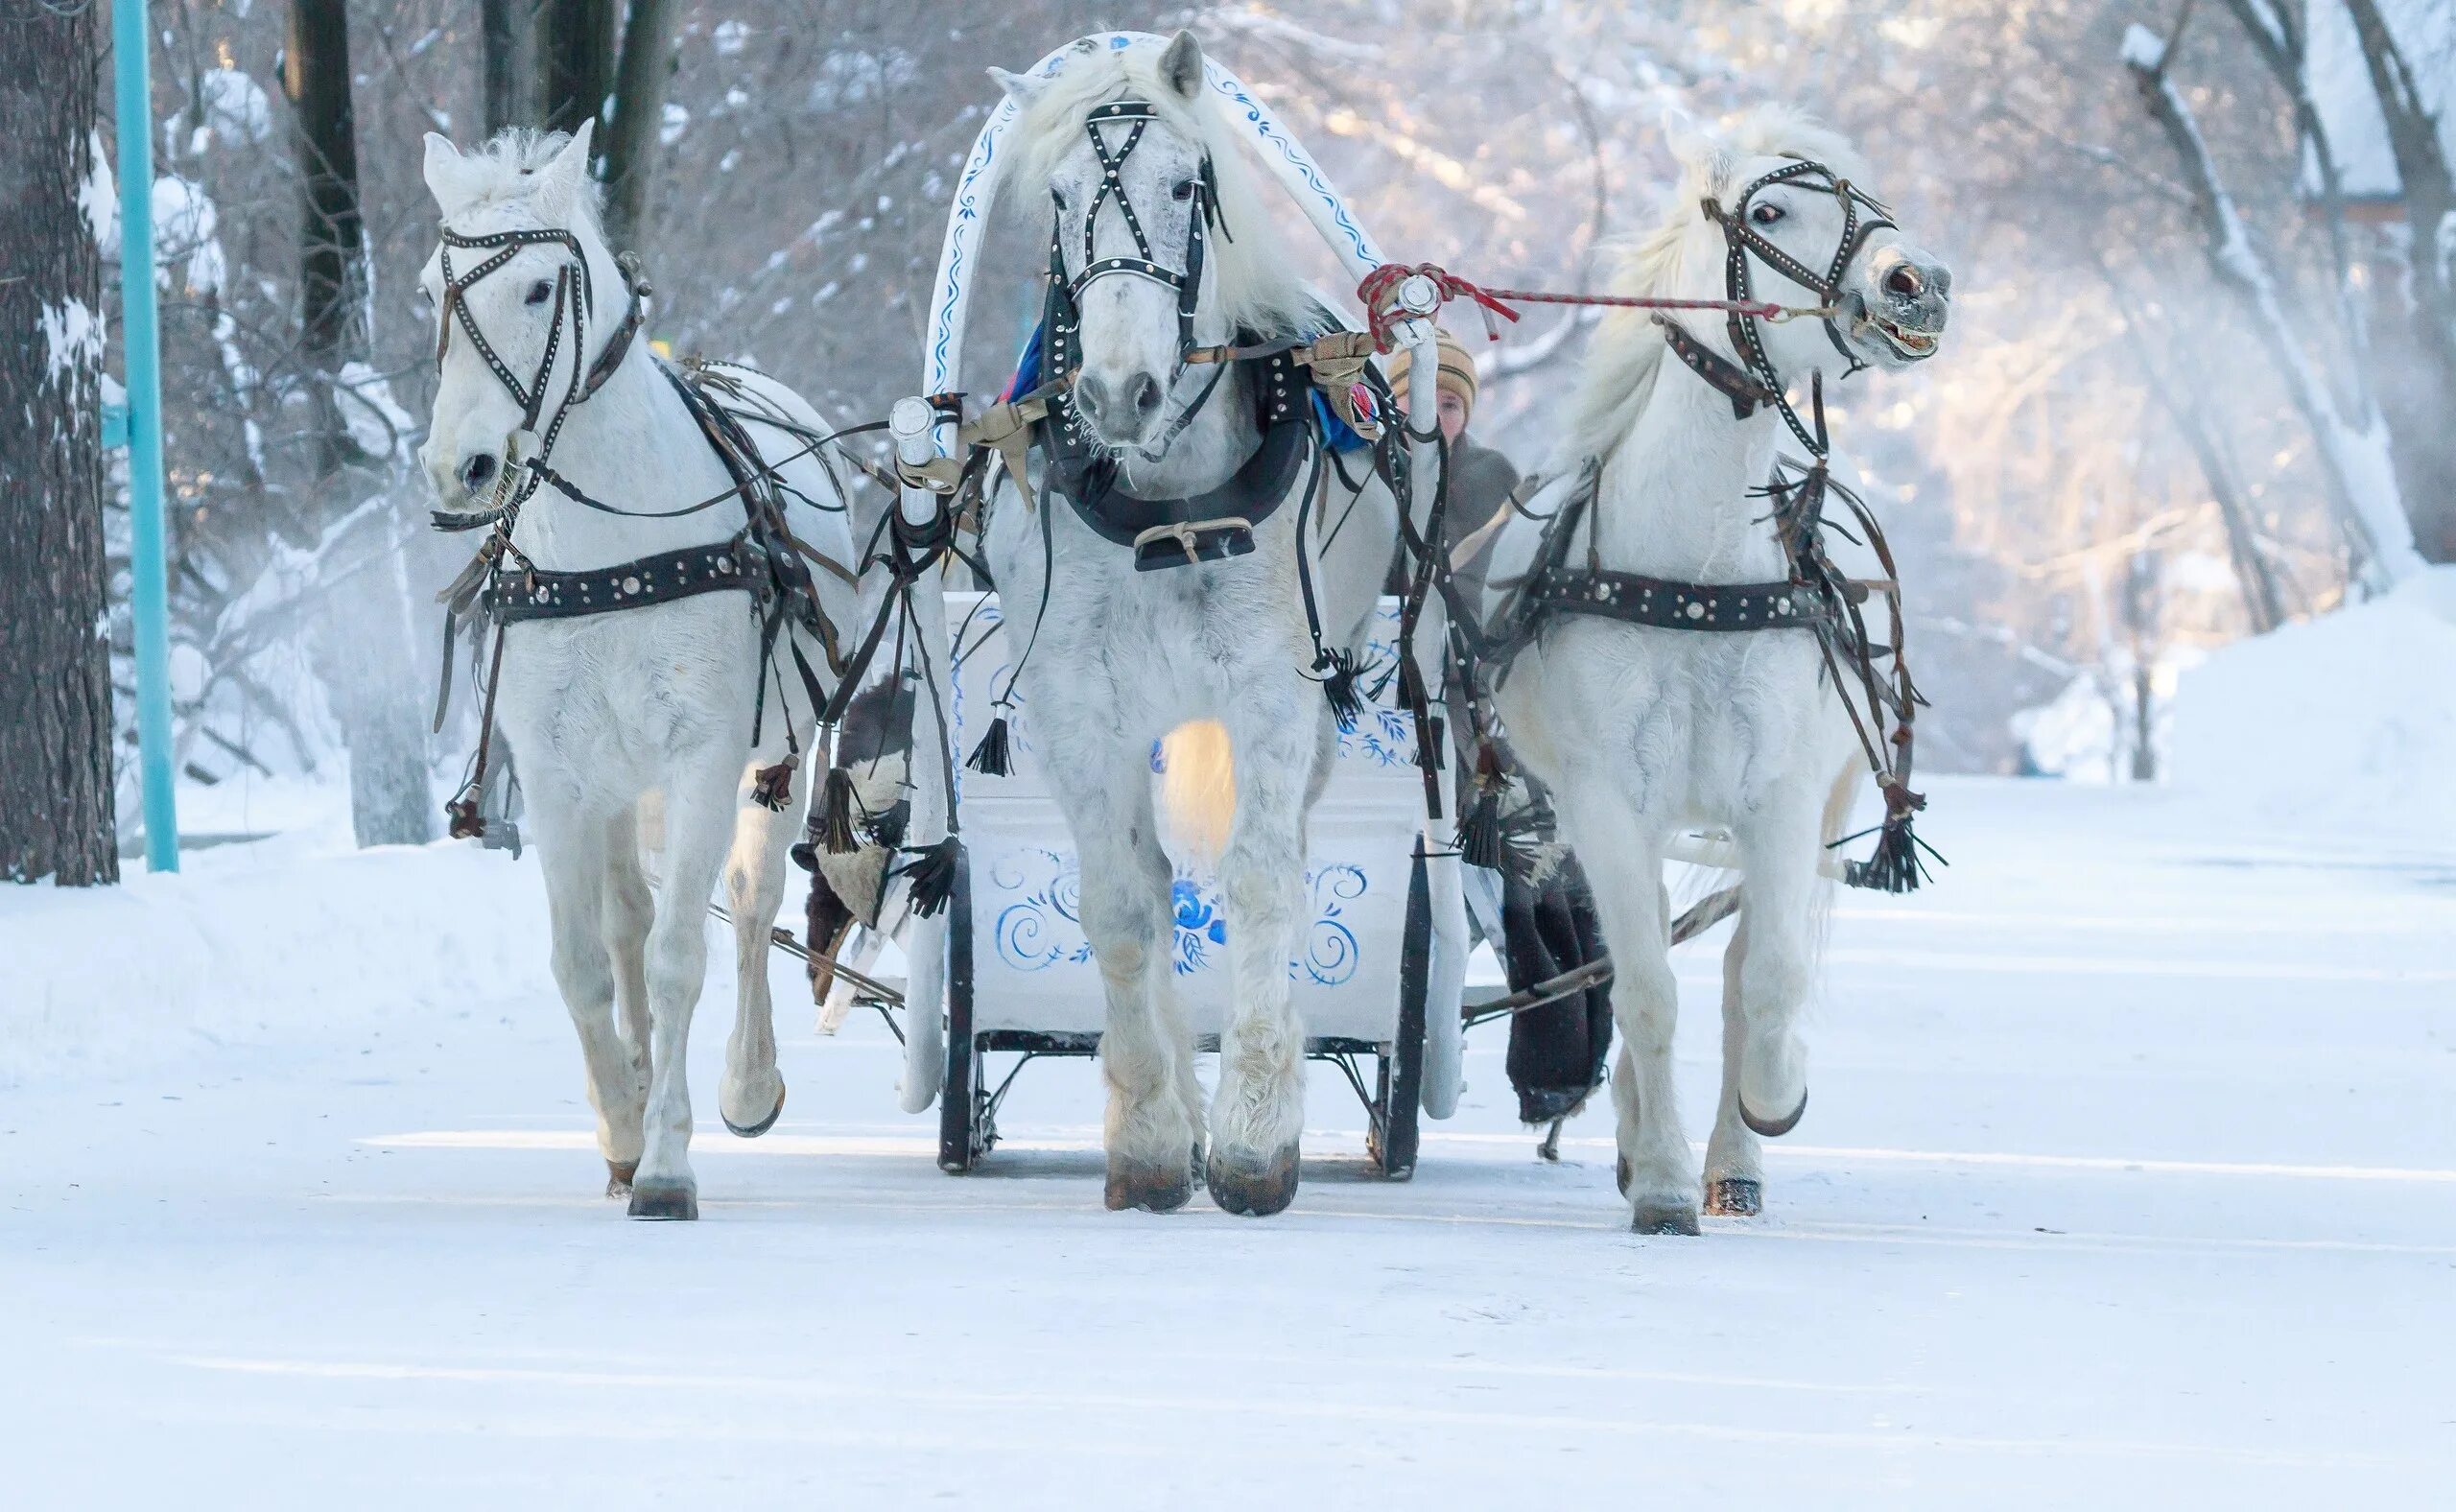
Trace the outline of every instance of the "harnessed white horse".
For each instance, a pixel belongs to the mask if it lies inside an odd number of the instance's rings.
[[[783,1107],[766,968],[794,824],[792,777],[811,740],[841,627],[861,623],[843,493],[824,453],[825,423],[799,396],[759,373],[721,365],[668,365],[634,339],[647,292],[602,239],[585,124],[572,140],[510,132],[469,155],[430,133],[424,174],[443,216],[443,241],[421,278],[437,308],[440,376],[423,461],[437,489],[439,526],[494,528],[455,594],[457,611],[484,606],[496,625],[485,736],[498,724],[514,751],[549,888],[555,974],[581,1040],[610,1195],[627,1195],[632,1217],[695,1218],[686,1042],[706,966],[705,908],[720,869],[736,934],[741,997],[718,1099],[726,1126],[745,1137],[766,1131]],[[640,858],[641,828],[661,798],[664,879],[653,894]],[[488,745],[482,743],[478,779],[454,808],[455,834],[476,834]],[[631,307],[618,323],[598,316],[595,292],[626,290]]]
[[[1697,1233],[1700,1185],[1675,1103],[1670,1049],[1676,1009],[1662,864],[1683,830],[1727,829],[1741,875],[1741,919],[1725,960],[1723,1083],[1703,1174],[1712,1212],[1754,1213],[1762,1199],[1759,1138],[1790,1130],[1805,1109],[1807,1069],[1797,1020],[1813,979],[1821,934],[1821,859],[1846,824],[1860,762],[1874,766],[1888,804],[1877,862],[1850,868],[1851,880],[1903,890],[1919,879],[1906,736],[1916,695],[1901,666],[1898,588],[1845,579],[1824,555],[1824,383],[1867,366],[1896,369],[1933,355],[1948,316],[1949,271],[1908,240],[1862,189],[1854,155],[1840,138],[1785,113],[1762,112],[1688,156],[1669,218],[1636,248],[1619,294],[1736,302],[1791,284],[1816,296],[1815,319],[1613,315],[1596,338],[1554,481],[1495,535],[1484,619],[1516,648],[1495,694],[1513,749],[1552,791],[1560,827],[1591,880],[1615,967],[1614,1010],[1623,1040],[1614,1079],[1620,1185],[1640,1232]],[[1880,598],[1895,606],[1889,646],[1873,640],[1859,605]],[[1808,455],[1776,475],[1777,454],[1791,442]]]
[[[1319,191],[1306,208],[1351,238],[1350,269],[1360,276],[1381,263],[1304,154],[1193,41],[1108,33],[1059,50],[1027,75],[996,75],[1008,95],[958,191],[947,269],[977,244],[974,175],[1003,149],[1009,181],[1047,186],[1054,224],[1029,477],[995,488],[982,541],[1021,658],[1014,688],[1029,702],[1040,759],[1081,857],[1081,919],[1104,982],[1109,1206],[1167,1210],[1186,1202],[1198,1173],[1227,1210],[1264,1215],[1287,1207],[1297,1185],[1305,1031],[1289,1008],[1309,814],[1336,739],[1334,704],[1360,669],[1364,626],[1400,539],[1399,505],[1367,466],[1358,479],[1329,465],[1311,420],[1312,386],[1287,352],[1334,319],[1290,272],[1238,147],[1255,134],[1276,171]],[[1180,734],[1171,744],[1171,795],[1191,797],[1188,768],[1207,765],[1234,793],[1218,862],[1235,998],[1206,1126],[1190,1027],[1171,991],[1170,865],[1149,783],[1153,743],[1204,720],[1225,735]],[[1462,916],[1453,857],[1434,881],[1434,910],[1452,920],[1430,1001],[1454,1019]],[[1428,1070],[1427,1105],[1440,1116],[1455,1095],[1455,1024]],[[913,944],[915,1025],[929,1028],[934,940]],[[928,460],[932,418],[926,409],[897,424],[909,464]],[[933,338],[941,359],[960,335],[960,286]],[[927,1089],[918,1059],[937,1043],[916,1032],[906,1098]],[[1416,411],[1432,413],[1429,349]],[[1419,440],[1409,460],[1429,473],[1434,455]]]

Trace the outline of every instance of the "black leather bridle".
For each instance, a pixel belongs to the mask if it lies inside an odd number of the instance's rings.
[[[1711,195],[1700,201],[1704,217],[1719,225],[1726,239],[1726,297],[1736,305],[1754,300],[1751,256],[1819,297],[1818,315],[1832,344],[1847,363],[1845,377],[1869,366],[1850,344],[1838,324],[1843,275],[1877,229],[1898,227],[1887,207],[1818,161],[1799,158],[1748,183],[1729,212]],[[1738,363],[1713,352],[1669,316],[1658,312],[1654,318],[1675,357],[1733,401],[1736,415],[1744,420],[1761,405],[1776,409],[1799,441],[1820,460],[1828,450],[1821,417],[1812,428],[1785,397],[1783,381],[1764,346],[1758,317],[1735,308],[1727,315],[1727,331]],[[1835,196],[1844,210],[1844,225],[1831,257],[1821,273],[1790,254],[1757,228],[1749,217],[1757,196],[1769,187],[1786,182]]]
[[[1196,346],[1194,328],[1211,227],[1229,235],[1219,213],[1216,177],[1211,157],[1204,155],[1194,180],[1182,267],[1172,269],[1154,260],[1152,244],[1122,185],[1123,165],[1159,113],[1149,102],[1127,98],[1096,106],[1088,113],[1083,128],[1102,172],[1084,215],[1080,272],[1068,272],[1060,220],[1064,207],[1052,186],[1053,216],[1044,321],[1044,378],[1055,381],[1053,395],[1071,428],[1076,421],[1070,376],[1080,364],[1081,295],[1098,278],[1118,274],[1144,277],[1170,289],[1176,297],[1179,339],[1177,360],[1165,390],[1172,392]],[[1135,248],[1135,255],[1099,256],[1098,242],[1101,207],[1113,201]],[[1211,399],[1230,365],[1219,364],[1195,398],[1174,417],[1158,450],[1181,434]],[[1129,128],[1114,151],[1101,128],[1122,124]]]
[[[459,531],[480,528],[512,516],[549,475],[547,461],[571,409],[592,397],[620,366],[636,333],[647,318],[650,291],[627,262],[622,264],[629,302],[626,317],[594,361],[585,361],[587,322],[594,309],[593,282],[584,249],[574,232],[560,227],[511,229],[470,237],[446,228],[442,232],[439,264],[443,286],[436,356],[438,366],[444,360],[457,323],[497,380],[524,410],[519,435],[530,438],[518,460],[507,455],[497,503],[486,510],[467,513],[435,512],[434,522],[437,529]],[[545,349],[534,376],[525,384],[479,326],[465,297],[469,289],[508,265],[526,247],[560,245],[570,256],[555,273]],[[550,416],[545,413],[567,318],[574,350],[571,376]],[[454,248],[490,253],[456,275],[451,255]],[[524,474],[515,486],[509,480],[515,468]]]

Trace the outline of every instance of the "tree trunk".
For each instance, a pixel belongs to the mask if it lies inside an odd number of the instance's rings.
[[[86,886],[118,881],[112,769],[113,742],[99,412],[104,337],[100,253],[84,206],[107,202],[110,190],[99,177],[98,8],[22,5],[0,12],[0,49],[12,62],[0,78],[0,328],[12,334],[0,347],[0,878]]]
[[[310,381],[315,431],[313,490],[328,531],[371,494],[387,494],[403,461],[397,453],[371,457],[351,438],[343,405],[362,403],[342,392],[343,369],[366,351],[366,264],[357,165],[345,0],[292,0],[284,86],[292,104],[303,189],[301,230],[301,348]],[[426,729],[418,715],[414,679],[403,668],[409,628],[408,586],[396,565],[400,546],[388,504],[361,527],[377,532],[374,549],[396,558],[376,564],[324,607],[315,656],[349,753],[354,828],[359,844],[422,843],[435,837],[434,804],[428,788]]]
[[[481,35],[483,55],[483,91],[485,130],[490,137],[509,128],[529,123],[530,115],[522,96],[524,43],[533,36],[534,0],[481,0]]]
[[[613,87],[615,36],[620,11],[619,0],[539,0],[536,57],[540,93],[539,111],[546,130],[575,132],[581,123],[600,116]]]
[[[606,139],[603,177],[608,187],[606,229],[617,248],[637,250],[661,142],[666,82],[673,67],[672,46],[673,0],[632,0],[624,32],[615,87],[615,111]]]
[[[309,366],[327,379],[345,361],[365,354],[364,233],[360,203],[345,0],[293,0],[285,57],[285,88],[294,111],[296,157],[303,183],[303,219],[301,234],[301,342]],[[326,423],[319,438],[319,475],[337,468],[346,430]]]

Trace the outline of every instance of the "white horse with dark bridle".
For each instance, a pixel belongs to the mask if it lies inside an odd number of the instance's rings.
[[[1846,579],[1824,554],[1827,504],[1837,499],[1857,516],[1841,525],[1886,556],[1867,512],[1825,476],[1824,386],[1864,366],[1900,369],[1937,351],[1948,313],[1949,271],[1908,241],[1865,190],[1855,156],[1839,137],[1785,113],[1762,112],[1688,156],[1669,218],[1636,246],[1618,294],[1658,299],[1744,303],[1797,292],[1812,301],[1813,315],[1780,320],[1766,313],[1613,315],[1597,334],[1554,479],[1493,537],[1484,620],[1509,650],[1494,697],[1511,746],[1552,792],[1560,827],[1591,880],[1614,965],[1613,1007],[1623,1040],[1614,1078],[1620,1184],[1640,1232],[1697,1233],[1701,1185],[1676,1105],[1671,1054],[1676,1001],[1663,865],[1688,829],[1726,831],[1741,880],[1741,920],[1725,957],[1723,1084],[1702,1174],[1710,1211],[1753,1214],[1762,1200],[1759,1138],[1788,1132],[1806,1108],[1807,1065],[1798,1025],[1822,936],[1823,859],[1846,827],[1861,767],[1874,768],[1886,804],[1876,862],[1848,866],[1849,881],[1899,890],[1917,884],[1921,850],[1910,832],[1908,721],[1918,697],[1899,661],[1901,616],[1889,558],[1876,580]]]
[[[1114,33],[1055,53],[1028,75],[996,74],[1012,106],[1004,181],[1045,196],[1053,222],[1027,474],[995,488],[982,541],[1021,662],[1013,688],[1028,705],[1039,759],[1080,856],[1081,919],[1105,987],[1107,1204],[1168,1211],[1187,1201],[1198,1176],[1226,1210],[1265,1215],[1287,1207],[1298,1185],[1306,1032],[1291,1008],[1288,973],[1299,937],[1309,813],[1330,771],[1339,704],[1358,677],[1396,672],[1360,666],[1365,626],[1401,538],[1398,504],[1368,460],[1336,466],[1313,423],[1315,386],[1352,413],[1364,354],[1352,341],[1335,382],[1306,371],[1335,320],[1297,278],[1240,147],[1253,133],[1228,111],[1243,92],[1182,33],[1170,43]],[[1218,865],[1234,999],[1207,1122],[1189,1021],[1171,989],[1171,866],[1151,791],[1152,746],[1170,735],[1169,791],[1192,803],[1207,771],[1234,803]]]
[[[487,741],[498,724],[513,751],[547,879],[555,977],[579,1034],[609,1186],[638,1218],[696,1217],[686,1042],[705,974],[707,905],[720,870],[735,929],[741,997],[718,1099],[726,1126],[746,1137],[769,1128],[783,1105],[766,967],[796,815],[791,784],[838,665],[838,629],[858,623],[853,539],[817,413],[782,385],[739,366],[665,363],[637,340],[647,292],[602,238],[585,125],[572,140],[509,132],[471,154],[430,133],[424,174],[443,217],[442,244],[422,275],[437,312],[440,375],[423,460],[439,495],[438,525],[493,530],[456,592],[456,607],[493,622]],[[482,743],[478,780],[454,807],[455,834],[475,834],[489,745]],[[663,880],[652,891],[639,848],[661,799]],[[607,290],[626,295],[628,310],[608,319],[596,301]]]

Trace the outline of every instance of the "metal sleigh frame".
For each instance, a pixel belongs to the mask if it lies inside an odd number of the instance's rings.
[[[1455,1110],[1463,1051],[1462,995],[1469,939],[1460,860],[1453,845],[1449,783],[1418,828],[1400,951],[1400,1005],[1394,1041],[1310,1038],[1308,1055],[1336,1065],[1369,1110],[1375,1164],[1388,1176],[1405,1177],[1416,1162],[1418,1110],[1444,1119]],[[995,1142],[996,1109],[1021,1065],[1038,1057],[1096,1053],[1098,1034],[974,1029],[974,933],[969,864],[959,856],[951,905],[933,917],[909,919],[901,945],[908,959],[902,1103],[909,1114],[940,1103],[940,1166],[963,1172]],[[1003,98],[977,138],[956,185],[933,291],[919,393],[940,395],[956,390],[970,290],[1017,106]],[[1386,261],[1315,162],[1232,71],[1205,58],[1205,83],[1250,130],[1257,154],[1358,283]],[[1420,415],[1435,412],[1437,361],[1431,318],[1441,296],[1429,280],[1417,276],[1399,287],[1397,339],[1411,349],[1409,409]],[[898,401],[890,424],[901,462],[918,468],[947,454],[955,440],[956,420],[916,396]],[[951,744],[954,675],[928,678],[917,704],[912,745],[916,777]],[[950,832],[939,783],[916,780],[908,845],[927,847]],[[1439,466],[1436,444],[1411,439],[1409,508],[1420,523],[1429,518]],[[1032,77],[1053,76],[1086,46],[1113,50],[1164,40],[1146,33],[1095,34],[1051,52],[1030,70]],[[950,646],[943,592],[912,594],[916,636],[926,648]],[[1429,687],[1440,687],[1442,630],[1437,601],[1427,608],[1416,658]],[[927,489],[907,486],[898,507],[908,524],[926,531],[946,502]],[[1022,1058],[993,1087],[985,1056],[1013,1052]],[[1380,1061],[1371,1091],[1357,1059],[1365,1054]]]

